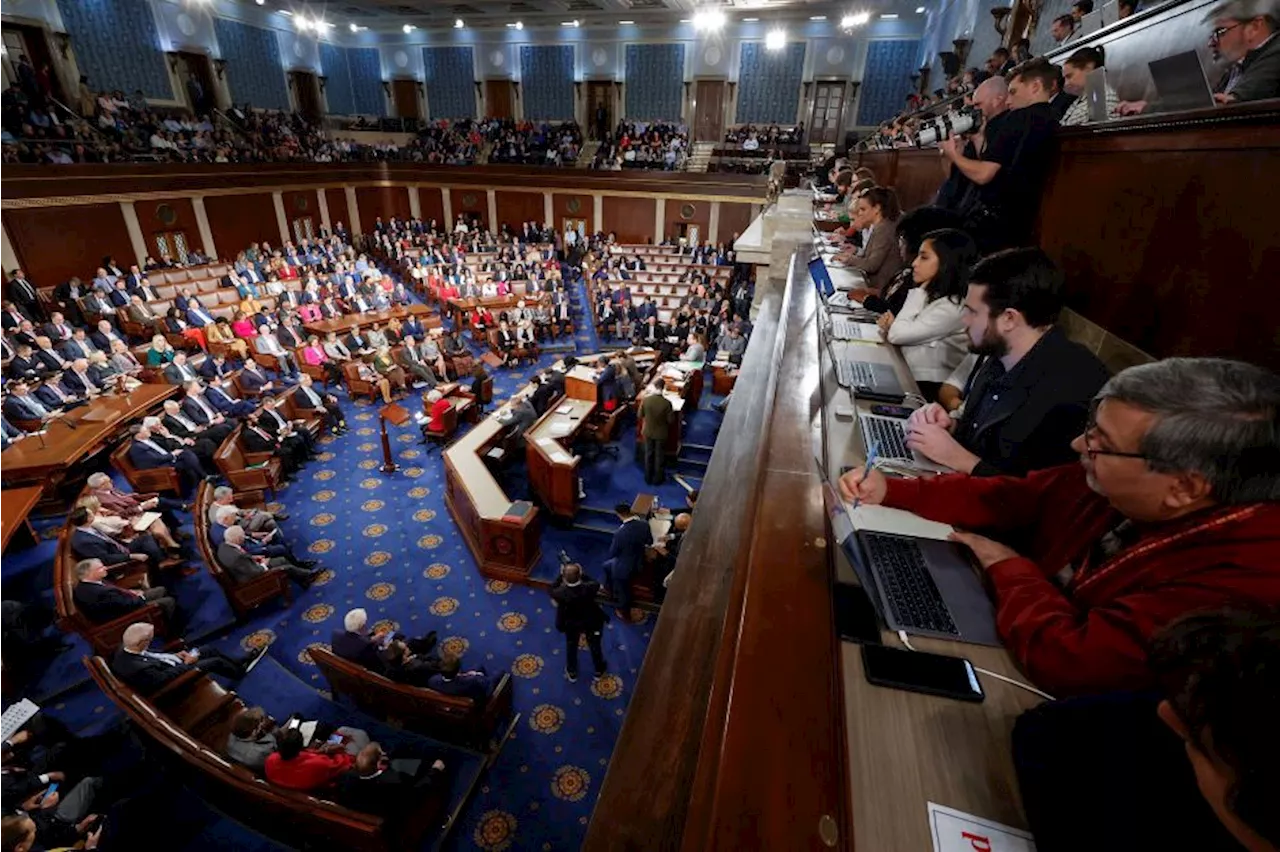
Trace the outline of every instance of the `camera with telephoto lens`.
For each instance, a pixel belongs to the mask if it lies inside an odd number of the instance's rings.
[[[557,557],[561,567],[571,564],[574,562],[564,549],[560,549],[557,554]]]
[[[916,143],[919,148],[935,145],[941,140],[965,135],[981,125],[982,113],[976,106],[967,105],[924,123],[918,133]]]

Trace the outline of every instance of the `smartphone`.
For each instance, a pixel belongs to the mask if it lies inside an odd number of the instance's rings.
[[[871,413],[878,415],[888,417],[903,419],[909,418],[914,410],[908,407],[891,405],[877,404],[871,406]]]
[[[865,674],[868,682],[880,686],[918,692],[972,702],[982,702],[985,697],[973,666],[967,659],[866,644],[861,647]]]
[[[344,740],[343,735],[335,733],[327,739],[327,744],[334,745],[341,745]]]
[[[293,718],[286,724],[286,729],[292,729],[300,727],[302,719],[298,718]]]
[[[41,801],[42,803],[49,800],[58,790],[59,786],[59,782],[52,782],[47,789],[45,794]]]

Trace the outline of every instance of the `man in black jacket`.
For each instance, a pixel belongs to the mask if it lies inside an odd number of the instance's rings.
[[[1088,349],[1071,341],[1055,323],[1063,305],[1063,276],[1038,247],[999,251],[975,265],[963,311],[972,351],[987,358],[971,383],[961,414],[955,417],[935,402],[913,413],[908,423],[908,445],[939,464],[977,476],[1018,475],[1067,462],[1077,457],[1069,444],[1085,427],[1092,399],[1108,378],[1106,367]]]
[[[237,660],[227,656],[212,648],[199,648],[171,653],[149,651],[155,632],[151,624],[140,622],[131,625],[124,631],[122,645],[112,659],[111,669],[122,681],[143,694],[153,694],[165,685],[193,668],[211,674],[217,674],[236,681],[243,678],[251,664],[267,650],[267,645],[254,655]]]
[[[368,616],[364,608],[350,610],[344,617],[344,629],[333,633],[330,644],[334,654],[382,674],[386,674],[386,665],[380,654],[384,646],[388,645],[393,641],[403,641],[414,655],[426,655],[437,645],[436,631],[431,631],[424,637],[409,639],[400,633],[392,634],[390,628],[384,626],[372,631],[367,630]]]
[[[305,588],[309,587],[320,573],[320,569],[309,569],[298,565],[285,556],[251,555],[245,548],[246,531],[241,527],[233,524],[225,530],[223,542],[217,547],[215,557],[220,567],[238,583],[243,583],[270,570],[281,570],[287,573],[290,578]]]
[[[154,602],[158,605],[172,627],[176,608],[176,601],[161,585],[145,589],[125,589],[105,581],[108,575],[107,566],[101,559],[92,558],[82,560],[76,564],[75,571],[78,581],[73,592],[73,598],[77,608],[93,622],[104,623],[127,614]]]
[[[400,761],[389,759],[378,743],[374,742],[363,748],[356,757],[353,767],[337,779],[337,800],[346,807],[356,811],[391,818],[401,818],[406,812],[410,812],[435,788],[442,785],[446,764],[441,760],[436,759],[425,773],[417,775],[404,771],[408,766]]]
[[[260,411],[254,411],[247,416],[241,434],[241,439],[246,450],[251,453],[270,453],[281,459],[285,475],[293,475],[309,457],[305,446],[298,442],[291,444],[270,433],[260,422]]]
[[[557,607],[556,618],[556,629],[565,635],[566,661],[565,677],[571,682],[577,682],[579,639],[585,635],[595,669],[595,678],[603,677],[608,667],[602,651],[602,632],[607,616],[596,600],[601,586],[583,573],[581,565],[574,563],[564,564],[550,591],[551,596]]]

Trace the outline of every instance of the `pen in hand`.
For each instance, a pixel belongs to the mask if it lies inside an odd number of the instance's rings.
[[[878,453],[878,445],[874,444],[869,447],[868,454],[861,479],[859,485],[866,480],[875,463]],[[852,509],[856,510],[860,503],[860,497],[855,497]]]

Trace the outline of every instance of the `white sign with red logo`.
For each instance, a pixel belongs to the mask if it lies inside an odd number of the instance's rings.
[[[1035,852],[1036,847],[1032,835],[1028,832],[971,815],[957,810],[928,802],[928,817],[935,852]]]

